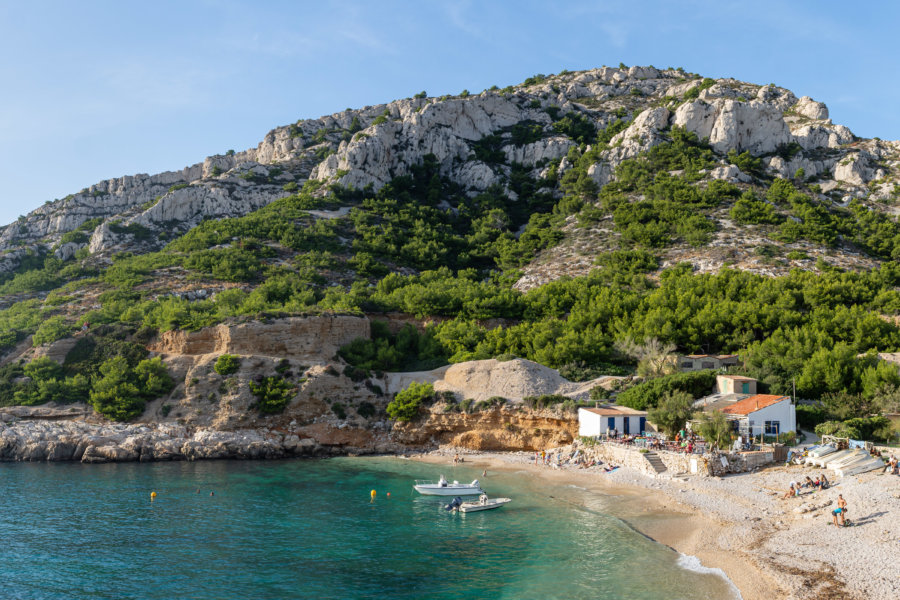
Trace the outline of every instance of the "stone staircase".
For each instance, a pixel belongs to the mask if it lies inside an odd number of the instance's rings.
[[[666,466],[656,452],[651,451],[644,454],[643,455],[657,475],[668,471]]]

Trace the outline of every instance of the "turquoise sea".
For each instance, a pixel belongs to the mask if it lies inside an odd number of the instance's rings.
[[[416,495],[410,487],[415,478],[436,479],[442,471],[451,480],[469,481],[482,473],[470,467],[436,466],[394,458],[343,458],[324,460],[257,462],[226,461],[107,465],[0,463],[0,599],[227,599],[356,598],[663,599],[725,599],[738,597],[732,584],[713,571],[685,568],[692,561],[649,539],[608,513],[618,499],[570,487],[552,486],[524,472],[491,473],[481,482],[491,495],[512,497],[513,502],[496,511],[463,515],[442,511],[446,499]]]

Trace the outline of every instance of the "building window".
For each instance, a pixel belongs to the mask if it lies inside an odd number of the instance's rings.
[[[778,435],[780,432],[780,421],[765,421],[765,435]]]
[[[682,362],[681,367],[684,369],[692,369],[693,367],[693,362],[691,361],[684,361],[686,362]]]
[[[701,364],[702,369],[714,369],[715,367],[715,363],[710,361],[705,361]]]

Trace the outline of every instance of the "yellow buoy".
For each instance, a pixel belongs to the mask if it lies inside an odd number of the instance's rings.
[[[374,500],[376,496],[376,490],[372,489],[374,490],[371,490],[371,494],[370,494],[372,499]]]
[[[152,491],[150,495],[151,499],[151,500],[156,498],[157,497],[157,493],[154,491]]]

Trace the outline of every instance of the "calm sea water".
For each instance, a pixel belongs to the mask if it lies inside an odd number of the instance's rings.
[[[481,473],[468,467],[441,467],[391,458],[343,458],[317,461],[167,463],[92,465],[68,464],[0,464],[0,599],[154,599],[427,598],[702,599],[735,598],[734,586],[717,574],[684,568],[684,557],[650,540],[603,511],[607,498],[570,487],[552,487],[524,473],[490,474],[483,482],[489,494],[513,497],[513,502],[498,510],[465,515],[443,512],[445,499],[415,495],[411,488],[412,479],[446,477],[467,482]],[[378,492],[374,502],[369,501],[372,488]]]

